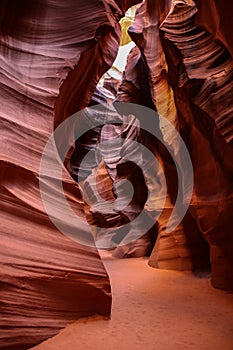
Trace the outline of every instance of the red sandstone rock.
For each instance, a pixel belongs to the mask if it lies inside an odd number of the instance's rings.
[[[41,201],[38,181],[40,161],[46,143],[54,128],[67,116],[88,104],[99,78],[111,65],[117,53],[119,37],[119,26],[117,22],[123,15],[121,8],[125,10],[132,2],[119,2],[120,8],[112,1],[80,1],[72,0],[55,2],[51,0],[18,2],[1,0],[0,9],[1,55],[0,95],[1,145],[1,168],[0,172],[1,188],[1,287],[0,348],[5,349],[25,349],[55,334],[68,323],[82,316],[92,315],[96,313],[109,316],[111,305],[110,283],[107,274],[96,249],[79,244],[60,233],[51,223]],[[63,179],[64,192],[69,203],[80,218],[80,227],[73,227],[69,220],[63,223],[67,228],[81,234],[91,234],[83,229],[82,220],[85,220],[83,200],[79,188],[64,170]],[[59,190],[52,171],[48,170],[49,186],[47,190],[50,202],[56,209],[57,219],[62,220],[62,208]],[[54,118],[54,105],[57,111]]]
[[[212,272],[212,282],[214,286],[225,289],[232,289],[232,270],[233,266],[232,255],[232,215],[232,191],[233,187],[232,178],[232,120],[232,59],[227,50],[216,42],[212,36],[202,28],[196,26],[194,21],[197,10],[194,2],[182,1],[178,2],[159,1],[157,7],[153,6],[152,2],[148,1],[139,7],[134,24],[130,29],[131,36],[141,50],[147,70],[152,99],[159,113],[175,124],[187,145],[192,159],[194,170],[194,191],[190,210],[201,232],[210,245]],[[155,256],[158,260],[159,249]],[[189,231],[183,237],[189,237]],[[176,155],[180,154],[175,148]]]
[[[233,242],[232,229],[233,225],[232,216],[233,174],[232,162],[233,150],[230,144],[233,135],[232,122],[232,81],[233,61],[227,50],[214,41],[212,37],[201,28],[196,27],[194,20],[196,11],[195,6],[185,6],[176,9],[175,13],[170,15],[163,24],[164,38],[163,43],[169,68],[170,78],[175,94],[175,99],[178,112],[178,121],[180,125],[180,131],[187,143],[193,163],[195,180],[193,197],[191,204],[191,211],[201,232],[210,245],[210,252],[212,272],[212,282],[215,287],[226,289],[233,289],[233,283],[231,272],[233,265],[232,252]],[[190,39],[188,44],[180,42],[184,30]],[[184,26],[184,22],[180,22],[181,17],[185,22],[187,27]],[[187,127],[190,131],[187,138]],[[170,31],[173,26],[173,33]]]
[[[86,107],[90,102],[98,81],[112,64],[117,53],[120,36],[119,20],[127,8],[140,1],[79,1],[78,7],[76,0],[54,2],[50,0],[20,2],[4,0],[0,3],[1,55],[1,98],[0,116],[2,133],[1,144],[1,230],[2,242],[0,279],[1,289],[0,348],[5,349],[25,349],[53,335],[69,322],[80,317],[97,313],[109,316],[111,300],[109,280],[96,249],[80,245],[60,233],[51,223],[41,202],[38,180],[40,162],[44,147],[53,129],[73,113]],[[118,95],[118,100],[138,103],[155,109],[176,126],[184,139],[193,161],[195,181],[192,201],[187,215],[177,230],[168,235],[163,234],[169,212],[173,206],[177,188],[174,167],[165,149],[152,137],[142,133],[140,137],[159,159],[168,178],[169,195],[164,213],[158,221],[158,238],[149,264],[162,268],[191,268],[201,265],[209,253],[199,232],[209,242],[213,286],[224,289],[233,290],[232,185],[232,60],[231,21],[227,20],[232,5],[218,1],[208,2],[182,0],[177,2],[166,0],[148,0],[139,6],[135,22],[130,29],[130,34],[138,47],[132,50]],[[93,212],[85,205],[79,188],[64,170],[63,179],[64,192],[70,205],[80,218],[80,227],[74,227],[68,220],[63,223],[69,228],[87,236],[82,224],[83,220],[112,227],[127,222],[129,217],[134,216],[141,207],[139,200],[143,199],[146,191],[144,186],[134,195],[134,211],[129,205],[128,212],[103,216],[96,203]],[[102,197],[114,200],[112,189],[113,182],[124,176],[135,182],[136,187],[143,182],[140,172],[134,177],[129,164],[119,168],[120,161],[115,164],[119,171],[114,179],[108,169],[110,162],[106,157],[106,164],[99,168],[97,175],[97,184]],[[56,205],[58,219],[62,213],[61,197],[54,174],[50,172],[48,193],[51,203]],[[123,247],[123,256],[133,254],[136,246]],[[86,183],[86,191],[96,201],[96,193],[91,193],[91,179]],[[179,148],[174,148],[175,155],[179,156]],[[112,129],[104,135],[111,138]]]
[[[202,238],[200,232],[189,212],[179,226],[172,232],[168,234],[165,229],[172,212],[176,195],[177,187],[177,177],[175,167],[167,151],[154,136],[148,133],[142,132],[141,138],[144,145],[153,152],[155,156],[160,162],[166,175],[166,179],[169,193],[165,204],[165,208],[162,214],[157,221],[158,235],[154,249],[151,254],[149,261],[150,266],[159,268],[183,270],[201,268],[208,265],[208,247],[206,242]],[[118,92],[118,100],[131,102],[146,106],[155,109],[152,101],[147,74],[147,68],[138,48],[136,46],[129,55],[128,62],[124,75],[121,87]],[[159,186],[154,183],[156,183],[156,178],[160,176],[157,168],[154,168],[154,181],[153,185],[155,191]],[[157,198],[154,198],[154,204],[158,205],[160,192],[156,191]],[[136,185],[136,191],[142,195],[142,188]],[[155,120],[152,120],[148,123],[159,123]],[[156,237],[156,231],[152,232]],[[159,209],[162,210],[163,206]]]
[[[231,18],[232,18],[233,4],[232,2],[225,0],[209,0],[205,1],[199,0],[193,0],[196,4],[198,11],[197,15],[195,19],[195,23],[199,26],[203,27],[211,34],[212,34],[214,39],[224,44],[233,57],[233,49],[232,36],[231,34],[233,30],[233,26]]]

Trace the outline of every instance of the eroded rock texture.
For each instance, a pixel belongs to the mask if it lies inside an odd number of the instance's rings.
[[[159,236],[151,257],[153,265],[159,265],[161,261],[165,259],[164,267],[170,267],[172,263],[171,259],[175,251],[181,256],[189,256],[182,247],[188,246],[188,239],[194,235],[195,254],[200,253],[197,235],[199,230],[210,245],[210,253],[213,285],[220,288],[232,289],[233,285],[232,274],[232,239],[232,190],[233,186],[232,165],[232,59],[230,54],[223,44],[227,45],[227,40],[217,41],[207,30],[196,25],[201,21],[196,21],[197,9],[193,1],[159,1],[155,7],[152,2],[148,1],[139,6],[135,21],[129,33],[140,49],[148,74],[148,78],[152,99],[157,110],[175,125],[186,143],[192,159],[194,171],[194,190],[189,212],[190,221],[179,237],[174,231],[169,244],[168,235]],[[161,152],[165,169],[169,169],[168,181],[174,184],[173,171]],[[170,206],[173,201],[172,191],[170,191]],[[129,86],[133,80],[126,75]],[[226,35],[226,25],[220,28]],[[218,2],[219,17],[222,10]],[[159,228],[163,215],[158,221]],[[178,149],[174,149],[177,154]]]
[[[137,6],[137,15],[128,32],[137,46],[132,49],[117,95],[117,101],[136,103],[155,110],[170,121],[176,127],[183,138],[191,156],[194,172],[194,189],[190,207],[182,222],[174,231],[168,234],[165,229],[177,196],[177,174],[175,165],[165,147],[149,133],[143,131],[126,116],[118,115],[128,120],[128,128],[114,125],[100,128],[76,142],[76,153],[67,155],[65,164],[75,179],[75,174],[70,165],[72,161],[79,167],[79,156],[102,139],[110,144],[124,136],[112,159],[111,147],[101,151],[104,158],[89,178],[86,174],[80,188],[63,167],[63,187],[67,201],[80,219],[78,226],[64,215],[60,190],[54,167],[59,161],[58,157],[48,156],[46,174],[42,179],[42,188],[50,205],[55,208],[54,215],[69,233],[90,237],[90,232],[82,222],[88,221],[91,225],[109,228],[123,226],[137,216],[145,204],[148,189],[157,188],[157,193],[147,207],[147,216],[155,223],[152,232],[146,232],[143,238],[118,250],[118,256],[133,256],[137,250],[144,254],[151,234],[157,239],[148,264],[154,267],[184,270],[206,267],[209,261],[209,249],[212,274],[212,282],[215,287],[232,290],[233,251],[232,192],[233,185],[232,142],[233,132],[232,111],[232,58],[231,21],[227,19],[232,5],[224,1],[160,0],[146,0]],[[70,321],[96,313],[109,315],[111,303],[109,279],[95,248],[76,243],[53,226],[42,204],[39,186],[39,168],[44,147],[53,130],[72,114],[96,102],[106,104],[106,92],[96,90],[97,83],[112,64],[117,54],[120,37],[119,21],[129,7],[141,1],[47,0],[24,1],[2,0],[0,4],[1,53],[0,94],[1,148],[1,268],[0,273],[1,289],[0,348],[5,349],[25,349],[53,335]],[[129,139],[141,142],[159,159],[160,169],[151,162],[149,183],[145,182],[141,169],[146,165],[139,161],[139,168],[134,163],[138,152],[130,146]],[[123,209],[109,213],[98,198],[114,202],[118,197],[124,203],[126,193],[121,181],[124,177],[134,184],[135,192],[130,205]],[[164,209],[157,221],[152,206],[160,207],[159,172],[165,172],[168,188]],[[123,228],[120,236],[111,238],[116,246],[127,234]],[[160,128],[157,119],[147,121],[155,128]],[[179,157],[179,143],[173,147],[174,154]],[[123,152],[132,158],[126,162],[121,159]],[[119,83],[115,81],[111,91],[115,94]],[[161,128],[160,132],[166,142],[171,142]],[[93,191],[93,183],[97,178],[97,190]],[[114,100],[114,96],[107,92],[107,99]],[[85,202],[84,191],[91,202]],[[140,227],[128,227],[133,232]],[[111,80],[104,86],[111,88]]]
[[[0,2],[1,71],[0,76],[1,164],[0,176],[1,182],[1,267],[0,272],[1,288],[0,349],[25,349],[53,335],[69,322],[83,316],[97,314],[110,315],[111,299],[109,279],[96,249],[76,243],[59,232],[51,223],[42,204],[39,188],[39,167],[44,147],[54,128],[69,114],[84,107],[89,103],[97,82],[104,72],[112,65],[118,50],[119,34],[119,27],[117,23],[125,10],[131,3],[126,2],[90,1],[58,1],[46,0],[33,2],[25,0],[20,2],[11,0]],[[83,199],[78,187],[65,170],[63,176],[64,192],[69,203],[80,218],[80,226],[74,228],[68,218],[62,217],[61,200],[58,186],[53,172],[48,170],[47,183],[51,185],[47,189],[49,201],[55,209],[55,215],[65,226],[67,230],[73,230],[80,234],[90,234],[82,229],[82,220],[85,220]],[[58,99],[59,88],[63,83],[64,87]],[[54,120],[55,103],[58,112]],[[54,159],[50,159],[51,170]]]
[[[221,288],[232,289],[233,285],[231,274],[233,261],[232,256],[233,237],[232,232],[233,222],[231,214],[232,210],[233,169],[232,156],[232,127],[233,123],[232,96],[233,61],[229,53],[221,43],[215,41],[209,33],[194,24],[196,11],[194,4],[189,6],[185,5],[178,8],[176,13],[172,14],[162,28],[164,35],[163,43],[170,71],[170,81],[172,81],[175,94],[175,99],[180,121],[190,125],[189,141],[191,144],[189,148],[194,164],[195,185],[191,207],[191,212],[204,236],[210,244],[210,253],[213,285]],[[193,53],[188,46],[179,42],[183,29],[188,34],[193,45]],[[174,30],[175,35],[170,35],[167,29],[172,21],[176,22]],[[177,19],[179,15],[185,19],[182,26]],[[199,145],[192,146],[197,139]],[[183,82],[178,81],[182,75]]]
[[[148,210],[154,219],[153,212],[156,208],[163,211],[157,220],[157,225],[158,235],[155,246],[149,260],[149,265],[153,267],[182,270],[203,268],[208,266],[208,247],[189,212],[180,224],[169,235],[166,231],[166,226],[174,208],[175,199],[177,195],[177,175],[174,163],[169,153],[166,149],[157,139],[147,132],[141,132],[141,138],[143,143],[155,156],[159,161],[161,165],[161,169],[155,166],[153,170],[154,179],[151,185],[155,191],[155,195],[151,200]],[[155,110],[155,106],[152,101],[148,77],[146,73],[147,69],[139,49],[135,47],[129,56],[128,62],[121,87],[118,92],[118,100],[123,101],[128,101],[149,107]],[[159,186],[159,180],[162,176],[161,171],[165,173],[168,190],[164,204],[163,194]],[[155,127],[159,128],[158,120],[150,121],[148,119],[148,123],[154,123]]]

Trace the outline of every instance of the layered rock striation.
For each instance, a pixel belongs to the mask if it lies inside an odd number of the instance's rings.
[[[87,134],[70,147],[60,174],[55,171],[61,162],[56,146],[45,160],[46,168],[41,178],[41,161],[45,146],[54,130],[72,115],[97,102],[101,104],[112,103],[115,96],[95,88],[103,75],[112,65],[117,55],[121,33],[119,21],[127,9],[141,1],[78,1],[74,0],[57,2],[50,0],[20,2],[3,0],[0,4],[0,35],[1,43],[0,94],[1,152],[0,162],[1,208],[1,261],[0,280],[1,286],[0,349],[26,349],[52,336],[68,323],[80,317],[96,314],[110,315],[111,301],[110,281],[95,246],[94,239],[98,241],[98,226],[108,229],[121,227],[119,236],[112,237],[113,247],[123,242],[128,233],[142,228],[130,224],[146,206],[146,214],[153,224],[141,241],[135,240],[134,244],[123,245],[116,255],[123,257],[146,253],[151,234],[156,241],[148,263],[153,267],[183,270],[207,267],[210,261],[212,285],[219,288],[233,291],[233,237],[232,233],[233,183],[232,143],[233,135],[232,81],[233,68],[232,59],[231,22],[228,18],[232,5],[221,1],[177,0],[146,0],[137,5],[136,17],[128,33],[136,45],[130,52],[122,80],[112,87],[117,101],[135,103],[153,110],[168,120],[178,131],[185,143],[192,161],[194,180],[194,186],[188,211],[179,225],[171,233],[166,231],[168,220],[174,208],[178,189],[178,173],[175,164],[164,144],[168,143],[175,157],[180,158],[180,144],[169,138],[165,130],[156,118],[147,121],[154,129],[159,130],[163,142],[159,142],[152,134],[140,129],[140,119],[122,114],[115,104],[114,112],[121,121],[127,120],[127,128],[117,125],[106,125]],[[82,156],[102,141],[110,145],[102,151],[103,160],[84,170],[84,181],[79,185],[74,181]],[[132,147],[130,140],[143,144],[156,158],[161,166],[151,163],[149,181],[145,181],[140,150]],[[102,204],[108,202],[124,204],[127,198],[122,179],[129,179],[135,191],[129,206],[110,212]],[[165,173],[168,189],[163,206],[159,173]],[[77,221],[63,211],[64,197],[75,214]],[[156,193],[148,206],[146,202],[147,196],[154,188]],[[88,245],[81,245],[79,237],[89,237]],[[61,137],[56,144],[58,148],[67,141]],[[111,146],[114,139],[118,142],[118,149]],[[156,209],[162,209],[161,215],[157,217]],[[104,85],[111,89],[111,80]],[[47,209],[41,200],[46,197]],[[51,210],[52,216],[47,215],[48,206]],[[124,231],[124,225],[129,225],[128,230]]]

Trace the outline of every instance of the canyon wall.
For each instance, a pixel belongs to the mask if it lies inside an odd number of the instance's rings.
[[[57,113],[55,118],[55,105],[61,116],[66,114],[66,105],[76,110],[86,107],[90,100],[98,80],[112,64],[117,53],[120,36],[120,28],[118,22],[131,2],[123,1],[118,4],[105,1],[55,1],[51,0],[33,1],[0,1],[0,16],[1,62],[0,75],[1,93],[0,97],[1,149],[0,168],[1,202],[1,259],[0,280],[1,286],[0,349],[26,349],[54,335],[69,322],[84,316],[99,314],[109,317],[111,309],[111,290],[108,276],[93,242],[89,246],[84,246],[64,235],[52,224],[42,203],[39,182],[39,173],[41,158],[46,144],[54,129],[62,120]],[[80,225],[73,227],[69,217],[64,218],[58,183],[53,172],[53,166],[56,166],[57,159],[48,159],[47,173],[42,180],[49,203],[54,208],[54,219],[61,222],[67,232],[71,231],[81,235],[90,235],[82,223],[86,221],[83,199],[79,188],[64,168],[62,182],[66,199],[80,219]],[[73,106],[71,102],[72,92],[74,97]],[[64,84],[63,93],[59,89]]]
[[[132,183],[136,191],[128,211],[102,215],[99,203],[91,213],[83,197],[83,190],[97,202],[99,197],[92,192],[91,177],[82,189],[71,177],[64,166],[62,172],[62,184],[66,200],[78,219],[78,226],[64,214],[59,180],[54,169],[60,161],[59,156],[48,155],[46,174],[40,178],[40,166],[44,148],[54,129],[71,115],[93,103],[93,94],[97,96],[97,101],[103,101],[95,87],[103,74],[111,67],[117,54],[121,33],[119,21],[129,7],[141,1],[77,1],[58,1],[48,0],[25,1],[2,0],[0,4],[1,67],[0,72],[1,96],[0,119],[2,136],[1,141],[0,175],[1,197],[1,261],[0,280],[1,286],[0,349],[26,349],[55,334],[68,323],[80,317],[97,314],[110,316],[111,300],[110,282],[86,223],[107,228],[126,224],[139,213],[146,201],[147,189],[141,171],[129,162],[125,165],[118,159],[115,163],[111,161],[111,154],[105,154],[105,162],[97,169],[98,192],[106,199],[114,201],[113,183],[127,177]],[[177,173],[175,165],[165,147],[150,134],[133,127],[126,132],[114,126],[99,130],[96,139],[111,140],[114,135],[124,134],[123,152],[127,153],[127,139],[139,140],[157,157],[166,176],[168,190],[164,210],[158,219],[149,214],[154,226],[140,242],[143,254],[147,250],[149,234],[157,239],[148,263],[154,267],[178,270],[207,268],[210,260],[212,285],[219,288],[233,291],[233,232],[232,210],[233,206],[232,95],[232,57],[231,22],[228,18],[232,5],[218,1],[166,0],[147,0],[138,5],[135,20],[128,32],[136,45],[132,50],[116,97],[116,101],[136,103],[156,111],[174,125],[184,140],[192,161],[194,174],[194,190],[187,214],[176,229],[168,234],[165,229],[177,195]],[[122,256],[135,256],[135,246],[131,245],[117,253]],[[41,199],[45,194],[49,206],[53,208],[53,217],[49,218]],[[71,232],[73,239],[63,234],[52,224],[51,219],[63,227],[65,232]],[[80,244],[78,239],[82,236],[91,237],[89,246]],[[148,120],[154,128],[160,128],[157,120]],[[179,147],[173,146],[173,153],[179,157]],[[110,171],[115,165],[117,173]]]
[[[132,38],[140,49],[144,70],[147,74],[151,97],[155,109],[169,120],[179,131],[188,149],[192,160],[194,176],[194,189],[188,213],[189,221],[183,222],[184,227],[180,231],[183,235],[177,236],[175,230],[171,235],[173,239],[163,232],[162,237],[158,237],[154,250],[150,259],[153,265],[158,266],[164,258],[163,267],[170,268],[172,264],[171,258],[177,251],[177,256],[184,257],[189,255],[182,249],[182,245],[188,248],[194,260],[200,261],[199,256],[207,257],[206,243],[200,240],[200,232],[210,247],[210,255],[212,283],[215,287],[232,290],[233,284],[231,273],[233,264],[232,255],[233,238],[232,233],[233,222],[231,214],[232,210],[232,191],[233,187],[232,148],[232,78],[233,68],[228,34],[228,26],[223,23],[220,27],[210,30],[211,25],[208,20],[204,26],[205,7],[201,1],[197,1],[198,8],[193,1],[158,1],[156,8],[151,0],[139,5],[135,20],[129,31]],[[125,78],[130,86],[134,80],[137,88],[135,102],[141,95],[140,86],[141,68],[135,66],[132,75],[132,60],[126,69]],[[172,192],[176,186],[175,182],[174,169],[168,164],[164,151],[157,147],[154,153],[158,152],[168,174],[167,178],[171,185],[170,197],[171,205],[174,201]],[[224,9],[216,1],[216,6],[212,5],[210,9],[216,11],[213,21],[221,19]],[[164,228],[163,216],[161,216],[162,223],[158,220],[159,231]],[[127,90],[123,84],[124,95]],[[132,98],[132,87],[129,94]],[[145,98],[139,103],[145,103]],[[174,150],[178,155],[176,147]]]

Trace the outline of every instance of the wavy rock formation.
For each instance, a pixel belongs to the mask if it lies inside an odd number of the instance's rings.
[[[199,26],[204,27],[213,37],[216,41],[224,45],[228,50],[233,57],[233,47],[232,38],[231,34],[233,29],[233,25],[231,19],[231,14],[233,10],[233,4],[225,0],[222,1],[218,0],[210,1],[212,0],[203,1],[199,0],[194,0],[198,10],[197,14],[195,18],[195,23]]]
[[[220,44],[205,30],[195,24],[197,10],[194,1],[159,1],[157,7],[150,1],[144,2],[138,9],[135,21],[130,30],[131,36],[140,49],[146,67],[152,100],[158,112],[165,117],[176,126],[184,140],[191,156],[194,170],[194,190],[189,211],[195,220],[193,224],[197,233],[199,229],[203,236],[209,243],[212,272],[212,282],[214,286],[225,289],[232,289],[232,282],[231,273],[233,265],[232,256],[232,217],[230,213],[232,209],[232,145],[232,60],[228,51]],[[168,244],[164,239],[168,239],[168,235],[163,236],[164,245],[156,251],[156,255],[151,258],[159,263],[159,255],[166,257],[166,247],[170,247],[173,252],[180,246],[179,237]],[[186,240],[191,236],[192,226],[189,222],[185,235]],[[179,155],[179,149],[174,149],[175,154]],[[196,253],[200,249],[197,244]],[[169,194],[173,203],[172,193]],[[168,262],[165,267],[169,266]]]
[[[164,33],[163,45],[169,68],[169,77],[173,87],[180,124],[189,128],[188,146],[193,162],[195,179],[193,196],[191,204],[191,211],[200,230],[210,245],[210,253],[212,276],[212,284],[216,287],[233,290],[233,282],[231,274],[233,264],[232,255],[233,238],[232,233],[233,222],[231,213],[232,209],[233,190],[232,135],[233,115],[232,110],[233,62],[229,52],[206,31],[195,24],[195,17],[197,10],[194,3],[190,4],[184,3],[175,9],[166,20],[161,28]],[[189,39],[189,43],[181,42],[184,31]],[[180,129],[184,138],[187,131]]]
[[[165,229],[172,212],[174,208],[174,204],[177,193],[177,176],[174,162],[165,147],[154,137],[149,133],[141,131],[141,136],[142,142],[155,156],[159,161],[161,165],[161,169],[155,166],[153,170],[154,178],[152,185],[152,189],[156,194],[148,208],[153,218],[153,208],[163,210],[161,214],[157,219],[157,223],[158,237],[156,239],[156,243],[149,260],[149,265],[153,267],[168,269],[185,270],[202,268],[208,266],[208,247],[206,242],[202,239],[201,234],[189,212],[178,227],[168,234]],[[139,48],[135,47],[131,52],[128,58],[128,63],[124,75],[123,80],[118,92],[118,100],[123,101],[128,101],[142,105],[155,110],[155,106],[152,101],[146,65]],[[162,176],[161,171],[165,173],[168,190],[165,205],[163,202],[163,195],[159,187],[159,183]],[[158,120],[148,120],[149,125],[153,123],[159,129]],[[143,189],[138,187],[139,192]]]
[[[53,209],[54,219],[61,223],[66,232],[72,231],[78,235],[90,235],[81,223],[85,221],[84,204],[80,190],[64,169],[62,175],[64,194],[69,204],[80,218],[80,225],[76,226],[62,212],[62,199],[58,181],[52,167],[57,166],[56,159],[47,159],[48,167],[39,190],[39,171],[41,158],[45,146],[54,128],[67,116],[73,112],[87,106],[100,77],[112,64],[117,54],[119,38],[119,20],[125,10],[136,2],[80,1],[59,1],[47,0],[31,2],[27,0],[19,2],[2,0],[0,6],[1,68],[0,72],[1,96],[0,118],[1,122],[1,168],[0,172],[1,186],[1,270],[0,274],[1,286],[0,349],[25,349],[53,335],[68,323],[82,316],[100,314],[110,316],[111,294],[109,280],[96,248],[81,245],[62,234],[51,222],[42,203],[40,190],[46,189],[47,201]],[[54,115],[55,104],[58,112]]]
[[[154,267],[184,270],[207,267],[210,258],[213,286],[233,291],[233,237],[232,233],[233,183],[232,143],[233,135],[232,78],[233,70],[232,23],[228,18],[232,5],[225,1],[175,0],[147,0],[122,0],[82,1],[46,0],[25,1],[1,0],[0,5],[0,74],[1,96],[0,121],[2,130],[0,167],[1,203],[1,261],[0,280],[1,286],[0,349],[26,349],[52,336],[68,323],[80,317],[96,314],[110,315],[111,301],[110,283],[94,242],[103,246],[106,236],[99,236],[98,226],[109,230],[109,248],[124,244],[115,252],[116,256],[127,257],[146,253],[150,244],[150,235],[157,239],[148,264]],[[117,101],[136,103],[154,110],[176,127],[183,139],[191,157],[194,173],[194,190],[188,212],[177,228],[168,234],[165,229],[176,200],[178,185],[176,166],[164,144],[170,144],[175,157],[180,158],[180,142],[173,144],[174,134],[168,135],[156,118],[147,121],[153,130],[159,130],[164,145],[148,132],[140,130],[140,119],[122,114],[117,108],[111,112],[128,125],[107,125],[91,130],[75,143],[71,137],[73,130],[66,130],[47,155],[43,157],[45,146],[55,128],[74,113],[84,109],[90,121],[99,118],[98,114],[92,114],[90,106],[97,102],[103,105],[114,99],[110,92],[95,88],[102,76],[112,65],[117,55],[121,31],[119,21],[129,7],[139,3],[134,23],[128,31],[136,46],[132,49],[117,95]],[[96,163],[94,152],[90,166],[82,168],[82,159],[101,140],[109,146],[101,149],[103,159]],[[140,148],[132,146],[131,141],[141,143],[152,152],[159,162],[144,163]],[[64,166],[60,173],[62,150],[68,140],[71,150],[63,155],[65,164],[75,180],[82,181],[77,185]],[[162,173],[166,175],[168,192],[163,206]],[[133,184],[134,192],[129,204],[130,191],[122,179],[128,179]],[[110,79],[106,84],[115,94],[119,83]],[[146,211],[139,225],[133,223],[145,206]],[[151,230],[144,232],[143,224],[149,220],[153,223]],[[132,237],[140,230],[146,234],[132,243]],[[145,204],[148,192],[154,193],[149,204]],[[150,173],[149,180],[144,178],[143,167]],[[72,212],[64,210],[64,197]],[[131,242],[125,245],[124,240],[130,232]],[[111,213],[106,202],[114,204]],[[79,118],[76,126],[82,124]]]

